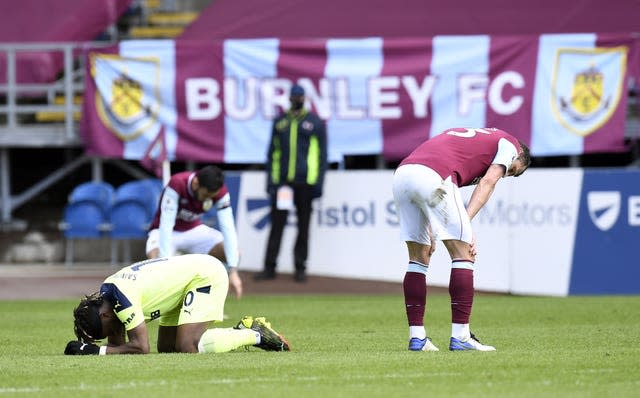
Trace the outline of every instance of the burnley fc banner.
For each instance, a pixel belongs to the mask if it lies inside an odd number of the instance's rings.
[[[257,39],[202,42],[164,40],[150,41],[125,41],[111,48],[88,51],[86,83],[81,130],[88,153],[101,156],[152,161],[164,159],[227,163],[264,163],[273,118],[288,107],[288,90],[295,82],[305,88],[308,106],[327,122],[330,162],[340,162],[344,155],[381,154],[388,160],[398,160],[407,155],[417,144],[452,126],[485,126],[502,128],[531,146],[533,156],[567,155],[623,151],[628,76],[640,76],[637,60],[638,40],[628,35],[560,34],[535,36],[443,36],[401,39],[368,38],[360,39]]]

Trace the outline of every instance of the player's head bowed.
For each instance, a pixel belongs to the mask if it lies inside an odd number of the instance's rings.
[[[518,139],[521,149],[522,149],[520,155],[519,153],[519,157],[522,161],[524,166],[529,167],[531,163],[531,156],[529,147],[523,142],[519,140]]]
[[[83,298],[73,312],[74,316],[74,331],[79,340],[87,343],[91,343],[104,338],[103,333],[102,322],[99,314],[99,310],[103,302],[103,298],[99,292],[96,292]]]
[[[223,186],[224,182],[224,173],[220,168],[216,166],[211,165],[205,167],[198,171],[197,175],[199,186],[206,189],[210,192],[216,192]]]

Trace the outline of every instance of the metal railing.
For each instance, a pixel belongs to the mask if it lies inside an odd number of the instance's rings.
[[[11,195],[11,171],[9,153],[11,147],[76,147],[81,145],[74,113],[81,111],[81,106],[73,101],[76,96],[82,96],[84,91],[84,63],[83,50],[111,44],[110,43],[8,43],[0,44],[0,56],[4,56],[5,82],[0,85],[0,230],[25,229],[22,222],[12,219],[12,211],[27,202],[77,168],[91,160],[94,170],[100,170],[100,160],[83,156],[54,171],[26,190],[18,194]],[[42,62],[42,58],[33,57],[37,52],[49,57],[53,64],[62,60],[62,70],[51,70],[63,78],[51,82],[29,83],[19,82],[18,75],[19,58],[21,54],[31,54],[34,63]],[[39,122],[36,117],[39,112],[61,113],[62,117],[51,124]],[[54,101],[58,96],[63,97],[63,101]]]
[[[0,56],[4,56],[3,60],[6,73],[6,80],[0,87],[0,147],[9,147],[74,146],[79,144],[78,127],[73,115],[81,112],[81,105],[74,103],[74,98],[84,94],[84,58],[81,53],[87,49],[106,45],[111,43],[92,43],[0,43]],[[25,83],[18,81],[18,66],[20,56],[37,53],[49,58],[54,65],[62,58],[62,71],[55,71],[61,78],[51,82]],[[38,122],[36,116],[40,113],[60,114],[62,118],[51,123]],[[58,104],[54,100],[57,96],[64,99]],[[43,61],[34,57],[32,62],[37,63]]]

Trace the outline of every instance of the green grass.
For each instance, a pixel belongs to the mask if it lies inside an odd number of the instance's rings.
[[[631,397],[640,395],[640,297],[582,297],[560,298],[519,297],[485,295],[476,297],[472,328],[484,342],[497,346],[498,351],[493,353],[447,351],[450,330],[449,297],[433,295],[428,301],[427,331],[442,351],[436,353],[408,352],[406,348],[408,334],[401,296],[268,296],[228,299],[226,313],[232,318],[222,326],[232,326],[243,314],[266,315],[276,329],[288,337],[294,350],[288,353],[264,352],[254,348],[223,354],[154,354],[145,356],[67,357],[62,354],[66,342],[73,338],[71,314],[75,301],[0,301],[0,396],[89,397],[207,397],[228,396],[257,397],[408,397],[413,396],[446,397]],[[152,322],[151,334],[154,345],[156,328]]]

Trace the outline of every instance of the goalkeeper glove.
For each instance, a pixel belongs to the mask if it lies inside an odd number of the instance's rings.
[[[84,343],[80,341],[70,341],[67,345],[64,351],[64,355],[98,355],[101,348],[97,345],[89,343]]]

